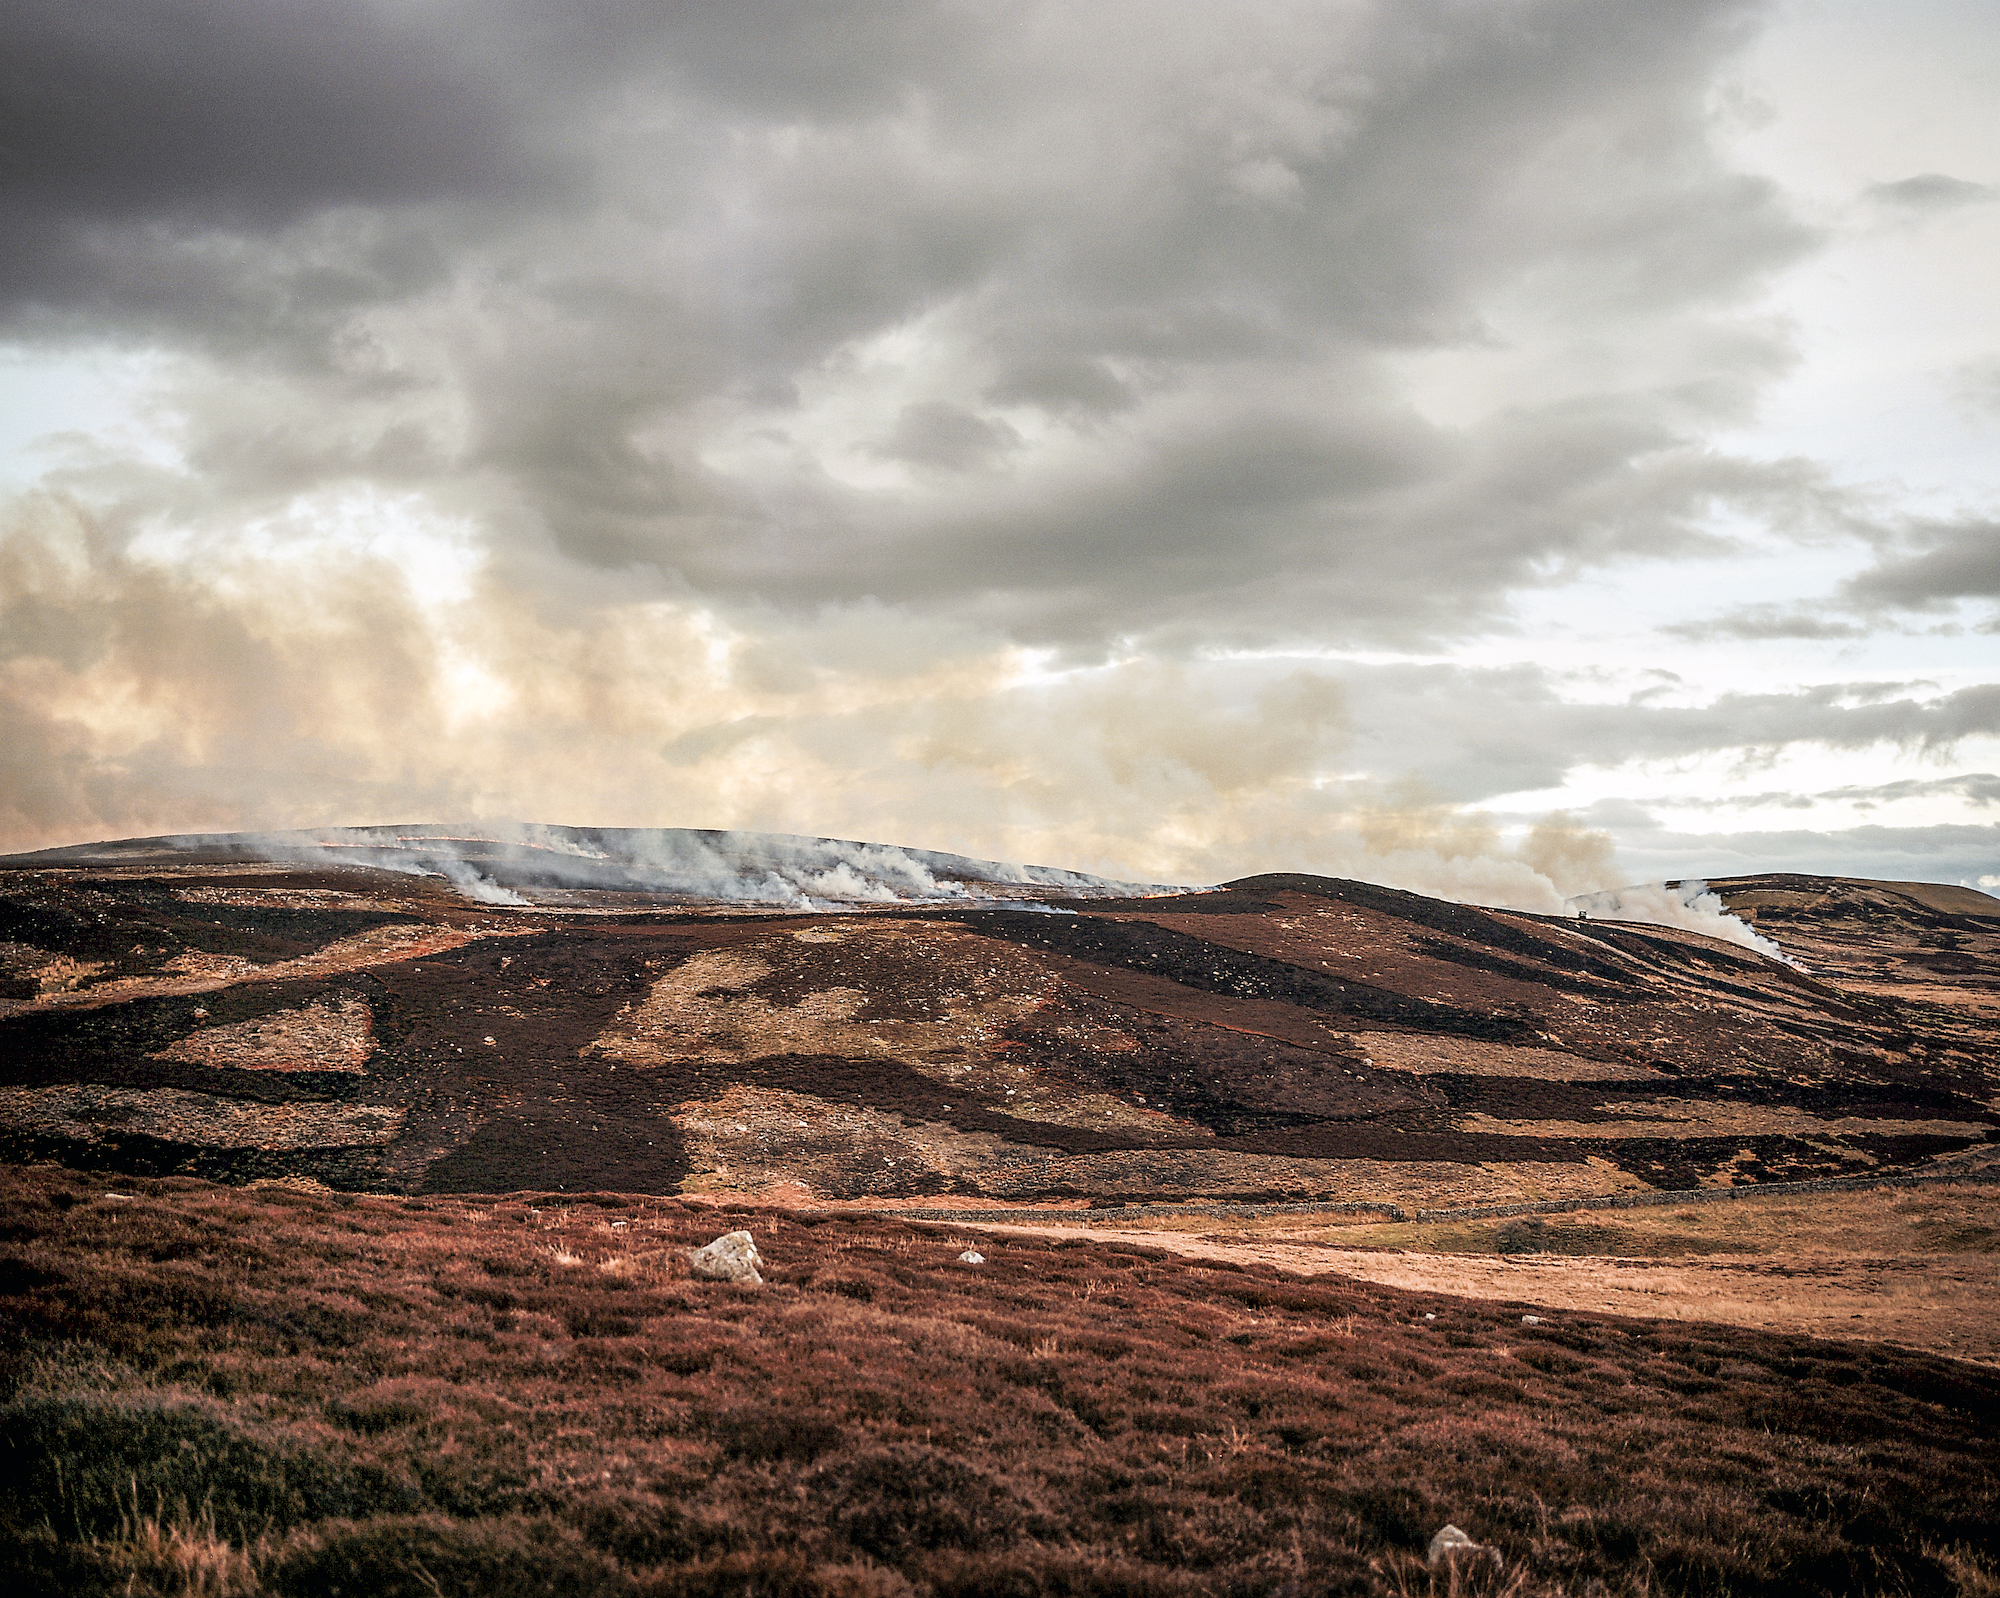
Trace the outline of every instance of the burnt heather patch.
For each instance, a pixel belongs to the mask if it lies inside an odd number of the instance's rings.
[[[471,906],[435,882],[371,871],[194,865],[0,871],[0,1158],[233,1181],[291,1174],[371,1191],[794,1192],[834,1201],[953,1195],[1007,1202],[1384,1200],[1426,1207],[1596,1193],[1632,1183],[1681,1188],[1916,1169],[1995,1137],[1998,918],[1922,902],[1945,890],[1786,877],[1726,888],[1817,971],[1812,975],[1688,932],[1481,910],[1328,878],[1262,877],[1213,893],[1080,902],[1076,914],[933,905],[834,914],[608,914]]]
[[[412,1199],[95,1178],[48,1167],[0,1175],[0,1467],[14,1487],[0,1512],[0,1565],[11,1592],[366,1594],[1383,1594],[1425,1590],[1420,1548],[1447,1519],[1506,1550],[1508,1589],[1519,1593],[1961,1594],[1992,1578],[1980,1552],[2000,1514],[2000,1372],[1893,1349],[1555,1311],[1524,1325],[1520,1308],[1177,1260],[1141,1249],[625,1196]],[[760,1291],[688,1280],[683,1249],[739,1224],[755,1232],[771,1283]]]

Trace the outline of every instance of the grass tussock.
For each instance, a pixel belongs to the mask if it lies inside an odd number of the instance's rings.
[[[323,1598],[512,1594],[672,1598],[1135,1598],[1139,1595],[1646,1598],[1863,1593],[1964,1598],[1996,1592],[1989,1533],[2000,1520],[2000,1373],[1896,1349],[1552,1311],[1532,1327],[1511,1307],[1173,1259],[1137,1247],[911,1229],[878,1219],[713,1211],[661,1200],[413,1200],[93,1178],[40,1168],[0,1179],[0,1581],[8,1592]],[[690,1280],[685,1249],[741,1224],[755,1232],[771,1280],[760,1290]],[[1431,1569],[1423,1550],[1446,1520],[1499,1547],[1506,1562]]]

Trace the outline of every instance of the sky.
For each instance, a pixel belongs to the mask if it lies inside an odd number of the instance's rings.
[[[1170,882],[1311,870],[1534,910],[1620,883],[1781,870],[2000,885],[2000,33],[1988,0],[1648,0],[1242,0],[1242,4],[515,0],[15,0],[0,31],[0,850],[165,832],[506,818],[577,825],[730,827],[858,838]]]

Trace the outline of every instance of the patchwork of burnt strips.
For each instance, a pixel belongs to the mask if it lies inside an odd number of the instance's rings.
[[[948,901],[801,914],[716,907],[636,910],[474,903],[435,878],[363,867],[107,858],[0,868],[0,1152],[11,1160],[230,1181],[288,1176],[369,1191],[611,1190],[787,1194],[796,1202],[1129,1203],[1183,1200],[1486,1203],[1918,1170],[1995,1138],[2000,904],[1965,890],[1773,876],[1716,885],[1800,966],[1676,929],[1481,910],[1331,878],[1267,875],[1202,893],[1074,900],[1067,913]]]

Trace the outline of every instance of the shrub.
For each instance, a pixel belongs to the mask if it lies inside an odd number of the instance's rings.
[[[565,1503],[562,1513],[590,1545],[634,1567],[687,1563],[736,1547],[742,1540],[742,1530],[691,1514],[685,1508],[657,1497],[592,1493]]]
[[[923,1445],[899,1444],[858,1454],[828,1474],[821,1489],[836,1530],[857,1548],[891,1561],[900,1561],[916,1550],[981,1549],[994,1540],[1016,1535],[1024,1528],[1026,1506],[1007,1486],[956,1455]]]
[[[553,1522],[510,1519],[460,1522],[438,1517],[381,1517],[361,1523],[330,1526],[297,1541],[266,1569],[267,1584],[287,1598],[536,1598],[613,1598],[634,1591],[632,1578],[570,1528]]]
[[[12,1483],[4,1511],[18,1527],[46,1522],[64,1534],[82,1538],[109,1536],[134,1512],[191,1519],[205,1514],[222,1535],[236,1539],[331,1516],[355,1516],[416,1507],[413,1493],[377,1470],[346,1467],[307,1451],[284,1449],[258,1439],[199,1404],[75,1395],[19,1399],[0,1410],[0,1476]]]
[[[728,1458],[749,1461],[783,1461],[808,1462],[838,1447],[844,1438],[843,1428],[830,1418],[794,1407],[748,1406],[723,1413],[711,1421],[711,1429]]]

